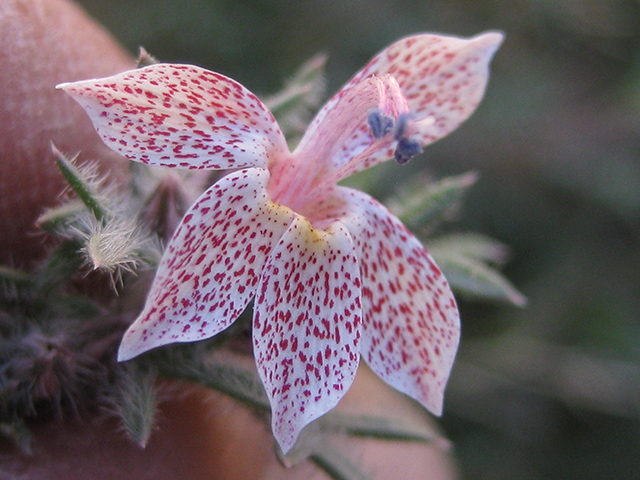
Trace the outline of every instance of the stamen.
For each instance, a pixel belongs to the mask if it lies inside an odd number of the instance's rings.
[[[410,118],[410,114],[406,113],[403,113],[398,116],[398,120],[395,126],[394,135],[394,139],[400,141],[404,136],[405,130],[408,122]]]
[[[395,123],[393,118],[384,115],[379,109],[372,109],[368,115],[367,120],[372,133],[375,139],[380,139],[389,133],[393,130],[393,137],[398,142],[394,154],[397,161],[401,164],[405,164],[413,157],[423,152],[422,147],[418,140],[405,136],[408,123],[411,118],[411,113],[403,113],[399,115]],[[422,126],[419,122],[415,122],[422,127],[427,127],[433,123],[432,119],[428,118]]]
[[[374,109],[368,113],[367,120],[372,133],[375,139],[379,139],[383,137],[391,131],[393,127],[394,121],[393,119],[389,117],[382,114],[380,110]]]
[[[412,157],[417,155],[423,152],[422,147],[418,141],[414,139],[405,137],[398,140],[398,143],[394,154],[397,161],[401,164],[406,164]]]

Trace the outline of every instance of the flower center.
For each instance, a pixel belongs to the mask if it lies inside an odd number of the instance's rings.
[[[408,103],[394,77],[390,75],[369,77],[349,87],[329,102],[312,123],[295,151],[290,154],[276,157],[269,165],[271,176],[268,189],[274,202],[284,205],[313,221],[319,218],[318,210],[325,201],[330,200],[331,193],[340,180],[350,175],[387,159],[392,155],[402,164],[423,150],[416,137],[420,130],[420,121],[416,122],[409,110]]]

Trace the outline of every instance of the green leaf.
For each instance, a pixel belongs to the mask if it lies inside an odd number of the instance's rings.
[[[99,201],[97,193],[90,183],[73,164],[70,160],[65,157],[55,146],[52,146],[53,152],[56,157],[58,167],[68,183],[84,204],[95,217],[99,221],[105,221],[107,216],[107,211]]]
[[[459,255],[481,262],[501,265],[506,263],[510,253],[509,248],[503,243],[489,237],[475,233],[460,233],[441,236],[435,239],[429,241],[430,249],[436,249],[440,251],[454,252]]]
[[[122,420],[125,430],[133,440],[142,447],[145,447],[152,432],[156,413],[157,401],[155,386],[157,375],[155,370],[140,367],[137,362],[130,362],[125,364],[121,364],[117,375],[116,386],[118,394],[115,400],[117,410]]]
[[[71,276],[76,273],[83,263],[82,255],[79,253],[82,246],[77,240],[69,240],[64,242],[51,252],[47,258],[44,267],[36,279],[36,288],[40,294],[45,295],[58,290],[60,286],[69,280]]]
[[[429,250],[444,274],[452,288],[462,294],[470,297],[496,301],[508,302],[518,306],[526,305],[526,297],[519,292],[500,272],[483,263],[456,250],[451,246],[430,246]]]
[[[27,288],[31,286],[33,280],[31,275],[21,270],[16,269],[0,265],[0,284],[9,285],[15,288]]]
[[[328,474],[333,480],[372,480],[372,477],[363,472],[352,460],[322,443],[309,458],[320,468]]]
[[[410,229],[422,229],[442,220],[450,209],[459,203],[469,187],[473,185],[477,179],[477,173],[469,172],[462,175],[446,178],[425,187],[421,182],[414,182],[398,195],[394,202],[389,202],[389,209]]]
[[[376,416],[364,415],[351,415],[331,412],[318,420],[319,427],[323,430],[341,431],[351,435],[358,436],[376,438],[386,440],[415,441],[429,443],[436,441],[439,437],[435,436],[432,431],[419,430],[414,426],[407,425],[396,419]]]
[[[49,209],[38,218],[36,222],[39,227],[52,234],[64,234],[69,225],[86,211],[86,207],[82,201],[71,201],[60,206]]]
[[[325,85],[324,76],[324,69],[327,58],[323,55],[317,55],[305,63],[287,83],[281,92],[264,100],[265,104],[275,116],[283,132],[288,140],[296,139],[305,131],[314,109],[317,108],[324,94]]]
[[[198,345],[176,345],[148,354],[148,358],[159,370],[161,376],[177,378],[193,382],[220,392],[250,406],[270,412],[270,403],[256,370],[239,366],[237,361],[224,355],[210,352]]]
[[[332,437],[348,435],[358,437],[374,438],[380,440],[448,444],[447,440],[442,438],[436,431],[421,424],[409,424],[405,421],[397,419],[370,415],[357,415],[340,413],[332,411],[316,420],[305,427],[300,434],[293,448],[285,454],[277,448],[278,457],[282,464],[289,468],[311,457],[319,451],[320,445],[330,444]]]
[[[136,61],[136,68],[142,68],[159,63],[160,63],[158,59],[148,53],[144,47],[140,46],[139,51],[138,57]]]

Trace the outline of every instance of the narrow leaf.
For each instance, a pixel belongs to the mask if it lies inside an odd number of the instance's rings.
[[[265,100],[267,106],[275,116],[283,132],[288,139],[299,136],[303,133],[311,119],[312,110],[319,105],[325,89],[324,70],[327,56],[317,55],[305,63],[287,83],[281,92]]]
[[[380,440],[405,441],[428,443],[435,443],[439,445],[449,445],[448,440],[444,439],[433,430],[416,425],[409,425],[401,420],[369,415],[354,415],[331,412],[306,426],[302,431],[293,447],[285,455],[279,448],[277,451],[279,459],[284,466],[288,468],[292,467],[311,457],[318,452],[323,451],[324,445],[336,434],[343,436],[348,435],[359,437],[374,438]]]
[[[429,242],[429,248],[450,251],[474,260],[501,265],[505,263],[509,256],[509,248],[504,244],[496,240],[477,233],[461,233],[442,236]]]
[[[107,211],[101,204],[97,197],[97,193],[83,176],[79,170],[73,165],[72,160],[67,159],[54,145],[52,147],[58,167],[68,183],[84,204],[92,213],[98,221],[104,221],[107,216]]]
[[[59,234],[64,232],[71,222],[75,220],[81,216],[83,212],[86,212],[86,207],[82,201],[71,201],[60,206],[49,209],[42,214],[37,220],[36,222],[39,227],[52,234]]]
[[[281,116],[301,104],[313,104],[317,103],[315,91],[323,82],[324,69],[326,62],[326,55],[318,55],[303,64],[293,77],[286,84],[285,89],[278,94],[266,99],[265,103],[273,114],[277,117]]]
[[[442,270],[453,289],[464,295],[483,299],[509,302],[517,306],[526,306],[526,298],[498,271],[478,261],[447,249],[430,248],[430,252]]]
[[[372,478],[364,472],[348,458],[340,453],[324,445],[319,445],[317,450],[309,457],[313,462],[330,476],[333,480],[372,480]]]
[[[462,199],[468,188],[474,184],[477,179],[477,174],[473,171],[458,176],[446,178],[430,185],[425,188],[421,183],[416,182],[407,188],[405,192],[401,193],[396,201],[389,206],[390,210],[410,229],[422,229],[442,220],[446,213]]]
[[[237,366],[237,362],[225,358],[221,355],[209,354],[202,349],[194,349],[195,353],[188,353],[188,348],[181,345],[174,345],[152,353],[153,365],[157,366],[161,375],[165,377],[172,377],[194,382],[211,389],[218,391],[252,407],[267,411],[271,410],[270,405],[261,381],[256,371]]]
[[[16,287],[29,287],[32,282],[32,277],[27,273],[21,270],[16,269],[0,265],[0,282],[9,285]]]
[[[79,253],[82,246],[77,240],[68,240],[59,245],[48,257],[45,265],[37,279],[36,286],[40,293],[44,295],[57,290],[58,287],[66,282],[72,275],[76,273],[83,263],[82,255]]]
[[[157,377],[156,371],[143,369],[133,363],[121,365],[116,383],[119,395],[115,400],[117,410],[121,418],[126,431],[135,442],[144,448],[153,430],[157,402],[155,384]]]
[[[326,430],[342,431],[350,435],[375,438],[387,440],[413,441],[431,443],[440,439],[433,432],[418,429],[414,426],[407,425],[399,420],[383,417],[364,415],[349,415],[332,412],[318,420],[320,428]]]

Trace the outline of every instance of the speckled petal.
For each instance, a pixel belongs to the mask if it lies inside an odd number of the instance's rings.
[[[200,340],[213,336],[229,326],[242,312],[257,290],[260,276],[269,254],[294,218],[292,210],[271,202],[266,191],[269,172],[261,169],[247,169],[226,176],[203,194],[187,213],[168,246],[163,257],[143,311],[126,333],[119,350],[119,360],[127,360],[155,347],[172,343]]]
[[[346,226],[354,239],[361,269],[363,312],[363,335],[361,345],[362,356],[373,370],[390,385],[414,398],[435,414],[441,415],[444,391],[458,346],[460,333],[459,315],[454,297],[444,276],[420,242],[384,207],[366,194],[341,187],[337,192],[344,202],[341,222]]]
[[[189,65],[156,64],[148,67],[130,71],[106,78],[62,84],[58,86],[72,96],[87,112],[105,143],[110,147],[130,159],[158,166],[203,169],[222,169],[256,167],[267,167],[267,157],[281,155],[288,151],[284,137],[272,115],[259,99],[240,84],[222,75]]]
[[[423,146],[443,137],[456,128],[472,114],[483,97],[489,75],[489,63],[504,37],[501,33],[489,32],[469,39],[431,34],[415,35],[396,42],[378,54],[323,107],[309,127],[306,135],[314,135],[331,111],[348,91],[370,76],[392,75],[398,82],[415,120],[427,120],[409,132]],[[361,125],[345,142],[344,147],[340,152],[345,155],[362,151],[363,147],[371,143],[371,130],[364,117]],[[341,178],[394,157],[394,145],[373,154],[360,163],[342,174]],[[336,159],[335,163],[346,163]]]
[[[259,372],[272,405],[272,426],[274,435],[285,452],[291,448],[303,427],[335,406],[352,384],[359,361],[359,344],[361,324],[361,306],[359,270],[351,237],[342,225],[335,223],[326,230],[313,229],[307,220],[300,216],[291,225],[273,251],[265,268],[255,305],[253,334],[255,355]]]

